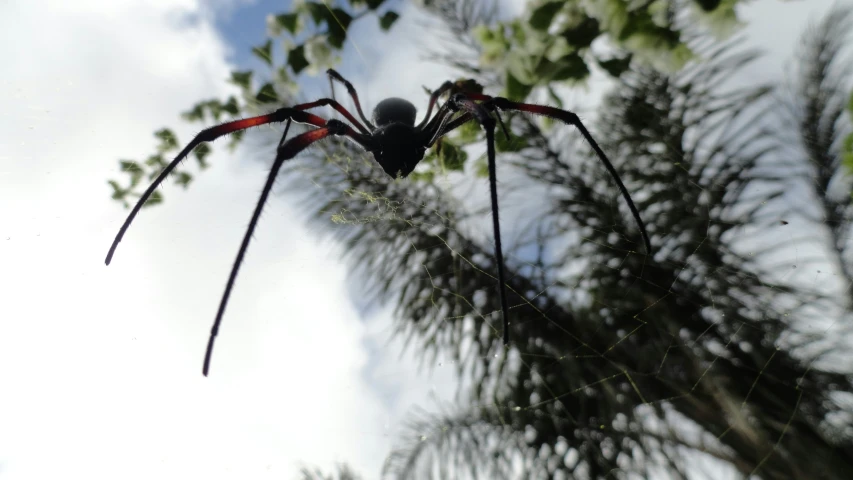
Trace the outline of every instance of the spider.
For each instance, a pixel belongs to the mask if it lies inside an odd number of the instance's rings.
[[[615,181],[639,228],[647,252],[651,251],[649,238],[638,211],[615,169],[576,114],[555,107],[517,102],[468,91],[461,87],[465,82],[446,82],[430,95],[427,112],[423,120],[415,126],[416,108],[410,102],[399,98],[388,98],[378,103],[373,111],[372,122],[364,116],[355,87],[335,70],[329,69],[327,73],[333,90],[335,81],[344,85],[353,101],[362,123],[333,98],[323,98],[316,101],[280,108],[268,114],[227,122],[203,130],[166,166],[140,197],[118,232],[104,261],[109,265],[117,247],[135,217],[154,191],[195,147],[231,133],[266,124],[287,122],[272,166],[233,265],[210,332],[203,365],[203,375],[208,375],[214,344],[232,288],[254,230],[282,164],[316,142],[331,136],[345,136],[372,154],[384,171],[393,178],[408,176],[423,158],[427,150],[446,134],[472,120],[477,121],[486,132],[488,165],[499,296],[503,321],[503,344],[509,345],[509,320],[500,230],[496,179],[495,136],[496,117],[505,135],[509,134],[499,114],[502,109],[546,116],[576,127],[590,145]],[[305,111],[322,106],[330,106],[346,118],[351,125],[335,119],[327,120]],[[307,124],[316,128],[286,140],[291,122]],[[432,111],[439,99],[446,94],[450,95],[431,118]]]

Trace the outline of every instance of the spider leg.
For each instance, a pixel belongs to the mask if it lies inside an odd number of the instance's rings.
[[[356,107],[358,114],[371,131],[377,128],[367,119],[362,110],[357,92],[353,85],[342,76],[335,70],[330,68],[326,72],[330,81],[330,87],[332,84],[332,80],[338,81],[344,85],[352,98]]]
[[[160,173],[143,193],[129,214],[113,241],[106,257],[105,264],[109,265],[117,247],[135,217],[155,190],[190,152],[200,144],[212,141],[225,135],[256,126],[293,120],[299,123],[305,123],[321,127],[326,125],[326,121],[319,116],[313,115],[291,107],[285,107],[268,114],[228,122],[202,130]],[[311,104],[301,104],[302,108],[311,108]]]
[[[424,129],[429,122],[431,114],[435,104],[440,97],[442,95],[446,92],[451,89],[456,85],[449,81],[445,81],[438,89],[431,93],[428,108],[425,116],[421,123],[416,127],[419,129]]]
[[[371,132],[366,128],[344,107],[340,103],[333,99],[327,98],[323,98],[316,101],[301,104],[290,107],[290,108],[298,110],[305,110],[323,106],[330,106],[340,113],[364,134],[368,136]]]
[[[612,177],[626,202],[639,229],[644,242],[646,252],[650,254],[652,250],[649,236],[638,211],[628,191],[611,162],[575,113],[553,107],[541,105],[515,102],[502,97],[492,97],[481,94],[466,94],[470,99],[482,101],[483,108],[491,109],[512,110],[550,117],[576,127],[592,148]]]
[[[431,147],[434,143],[439,142],[444,135],[470,121],[474,118],[469,114],[466,113],[455,118],[451,122],[449,120],[454,112],[450,112],[451,115],[443,117],[440,121],[436,123],[432,130],[428,130],[424,133],[431,139],[426,143],[426,148]],[[509,133],[502,119],[499,114],[495,112],[497,118],[506,138],[509,139]],[[431,131],[434,133],[429,133]]]
[[[483,105],[477,103],[465,94],[458,93],[452,96],[448,102],[450,109],[463,111],[463,115],[448,124],[447,117],[442,119],[443,127],[436,131],[442,135],[472,119],[476,119],[486,131],[487,143],[487,151],[494,237],[495,241],[495,254],[498,272],[499,294],[503,319],[503,339],[504,345],[509,345],[509,316],[505,282],[504,263],[500,233],[499,215],[496,176],[495,128],[496,122]]]
[[[448,102],[442,106],[428,126],[422,131],[421,135],[424,140],[426,148],[429,148],[443,137],[447,133],[473,119],[469,114],[465,113],[455,118],[452,117],[458,112],[453,110]]]
[[[336,120],[321,123],[320,128],[303,133],[284,143],[284,135],[278,147],[276,157],[269,173],[264,187],[244,236],[233,265],[211,329],[204,360],[203,369],[203,375],[208,376],[214,343],[238,272],[241,265],[262,210],[268,198],[279,171],[285,160],[291,159],[313,143],[334,135],[347,135],[365,148],[371,147],[368,140],[358,134],[343,122]]]
[[[446,115],[449,112],[455,113],[452,107],[449,103],[441,106],[432,120],[428,122],[430,113],[437,99],[445,92],[452,89],[458,91],[458,86],[450,81],[446,82],[435,92],[431,96],[429,107],[425,118],[417,128],[421,129],[426,132],[432,133],[427,137],[431,139],[428,144],[430,146],[443,135],[467,122],[470,118],[457,124],[455,120],[452,127],[447,123],[449,119]],[[494,110],[496,116],[506,139],[509,139],[509,132],[498,111]],[[473,94],[462,93],[470,97]]]

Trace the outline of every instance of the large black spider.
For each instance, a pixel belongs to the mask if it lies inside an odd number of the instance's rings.
[[[389,98],[380,102],[373,111],[373,123],[364,116],[355,88],[335,70],[328,69],[329,80],[343,83],[352,99],[363,124],[334,99],[325,98],[312,102],[281,108],[269,114],[228,122],[203,130],[167,165],[141,196],[117,234],[104,261],[108,266],[119,243],[133,220],[152,193],[196,146],[234,132],[261,125],[287,121],[286,127],[277,149],[277,154],[233,265],[210,333],[202,372],[207,377],[214,343],[237,274],[263,207],[284,161],[292,158],[315,142],[331,136],[346,136],[370,152],[388,175],[395,178],[408,176],[423,158],[426,151],[447,133],[472,120],[476,120],[486,131],[492,213],[499,292],[503,322],[503,342],[509,344],[508,312],[500,231],[495,162],[495,116],[508,138],[508,132],[499,115],[499,110],[511,110],[547,116],[576,127],[589,143],[616,183],[639,227],[647,252],[651,251],[649,238],[639,214],[626,188],[612,165],[575,113],[549,106],[521,103],[464,90],[463,83],[446,82],[431,94],[426,116],[415,126],[416,109],[410,102],[399,98]],[[335,119],[327,120],[304,111],[321,106],[331,106],[346,118],[357,130],[343,122]],[[318,127],[285,141],[292,121]],[[452,94],[431,119],[432,111],[438,99],[446,93]]]

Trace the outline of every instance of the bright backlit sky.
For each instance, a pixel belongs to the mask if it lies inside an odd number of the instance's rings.
[[[416,406],[434,410],[438,401],[452,402],[456,384],[452,366],[440,359],[429,374],[389,340],[390,308],[372,309],[367,317],[356,311],[336,245],[321,241],[296,221],[288,196],[275,197],[267,207],[231,297],[209,378],[201,376],[201,363],[210,326],[227,274],[266,175],[265,163],[248,148],[233,154],[217,151],[209,170],[186,192],[167,184],[165,205],[144,211],[132,226],[108,269],[102,259],[127,212],[110,199],[106,179],[119,177],[118,158],[143,158],[154,149],[153,130],[172,125],[186,142],[198,128],[180,123],[178,114],[199,99],[226,95],[228,71],[246,61],[247,46],[262,40],[263,9],[248,0],[7,0],[0,2],[0,53],[5,62],[0,83],[0,330],[0,477],[12,480],[81,476],[92,479],[193,478],[294,478],[299,466],[319,466],[330,472],[334,463],[347,462],[367,478],[375,478],[403,423]],[[390,95],[411,98],[422,111],[426,104],[421,85],[440,85],[449,72],[419,59],[418,37],[407,6],[392,34],[377,42],[369,28],[354,33],[365,60],[348,58],[341,71],[359,88],[366,106]],[[835,2],[759,0],[745,9],[750,42],[770,55],[750,70],[747,82],[780,78],[806,20],[815,20]],[[521,10],[523,3],[507,4],[509,13]],[[319,87],[307,94],[328,94]]]

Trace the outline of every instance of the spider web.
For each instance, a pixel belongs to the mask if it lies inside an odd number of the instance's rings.
[[[669,77],[648,71],[628,75],[609,98],[594,131],[634,197],[651,234],[654,250],[649,256],[612,180],[573,129],[517,115],[507,119],[516,138],[497,161],[510,309],[511,345],[504,349],[486,181],[482,177],[482,146],[472,149],[464,172],[445,172],[435,160],[417,171],[435,173],[390,181],[368,156],[345,141],[318,145],[325,162],[295,161],[283,175],[286,191],[298,190],[316,228],[342,242],[362,290],[370,300],[395,306],[393,332],[430,370],[449,358],[460,380],[456,400],[435,413],[417,412],[401,433],[403,440],[387,462],[387,472],[406,477],[417,471],[448,479],[466,471],[477,478],[646,478],[740,478],[815,478],[818,472],[843,472],[849,465],[839,451],[850,447],[850,372],[837,363],[849,349],[850,288],[853,276],[846,251],[850,206],[849,187],[834,197],[829,187],[838,183],[838,141],[844,131],[831,102],[795,87],[782,103],[767,87],[720,88],[721,78],[748,64],[754,56],[713,45],[697,45],[711,60]],[[831,72],[817,60],[803,71]],[[817,127],[810,132],[802,118],[808,114]],[[767,133],[767,122],[774,122],[778,136]]]

